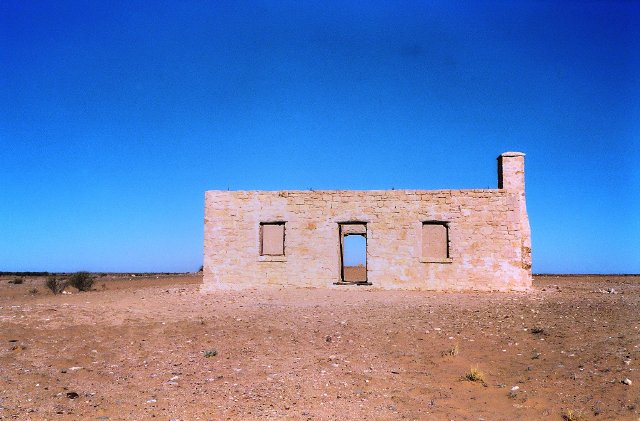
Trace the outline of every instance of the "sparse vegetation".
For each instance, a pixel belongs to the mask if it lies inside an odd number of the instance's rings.
[[[68,283],[65,279],[57,278],[55,276],[51,276],[50,278],[49,276],[45,282],[45,285],[48,289],[52,291],[52,293],[56,295],[62,293],[66,287]]]
[[[530,329],[531,333],[533,334],[540,335],[545,333],[544,328],[543,328],[539,326],[535,326]]]
[[[484,374],[477,368],[472,367],[469,371],[465,374],[464,379],[468,381],[484,383]]]
[[[12,280],[9,280],[8,283],[10,284],[14,284],[18,285],[19,284],[23,284],[25,279],[17,277]]]
[[[570,409],[568,409],[562,413],[562,418],[565,421],[578,421],[580,418],[578,414],[574,412]]]
[[[455,344],[454,346],[448,349],[441,352],[441,356],[444,357],[449,356],[453,357],[458,355],[459,353],[459,348],[458,344]]]
[[[39,293],[39,290],[37,288],[33,288],[29,290],[29,293],[34,295]]]
[[[81,291],[90,291],[93,285],[95,278],[93,275],[86,271],[82,271],[74,274],[70,276],[69,280],[69,284],[74,287]]]

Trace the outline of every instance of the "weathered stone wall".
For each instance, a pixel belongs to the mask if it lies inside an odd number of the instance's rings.
[[[524,290],[531,286],[530,237],[524,195],[523,154],[500,157],[510,166],[514,162],[514,171],[501,171],[503,189],[460,190],[288,191],[208,191],[205,198],[204,291],[256,287],[268,285],[328,287],[339,281],[341,268],[339,222],[365,222],[367,231],[367,279],[374,287],[449,290]],[[449,242],[449,258],[434,261],[423,258],[423,237],[422,224],[425,220],[448,222]],[[260,256],[260,223],[285,221],[285,256]],[[507,178],[522,175],[521,187]]]

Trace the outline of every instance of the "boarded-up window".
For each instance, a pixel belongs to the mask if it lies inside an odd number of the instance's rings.
[[[284,255],[285,223],[283,222],[274,222],[272,223],[261,223],[260,228],[260,254],[263,255],[280,256]]]
[[[448,241],[448,227],[446,222],[433,222],[423,222],[422,229],[422,255],[423,259],[431,260],[436,260],[447,259],[449,256]]]

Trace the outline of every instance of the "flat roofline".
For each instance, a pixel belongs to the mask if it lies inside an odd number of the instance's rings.
[[[498,192],[505,192],[505,189],[493,188],[489,189],[436,189],[432,190],[422,189],[377,189],[373,190],[357,189],[306,190],[227,190],[229,189],[219,190],[214,189],[204,191],[207,192],[232,193],[325,193],[348,192],[369,192],[374,193],[403,192],[419,193],[430,192],[445,192],[489,192],[493,193]]]

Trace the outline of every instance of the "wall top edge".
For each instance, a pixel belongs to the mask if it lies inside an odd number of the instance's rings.
[[[446,193],[450,194],[455,193],[498,193],[503,194],[506,190],[494,188],[496,189],[443,189],[431,190],[409,189],[396,189],[392,190],[388,189],[382,190],[352,190],[348,189],[334,190],[208,190],[204,193],[227,193],[231,194],[236,193],[250,193],[254,194],[265,193],[270,193],[275,194],[280,193],[305,194],[311,194],[315,193],[322,194],[351,193],[418,193],[422,194],[427,193]]]
[[[519,152],[505,152],[501,154],[500,157],[510,157],[525,156],[525,153]]]

